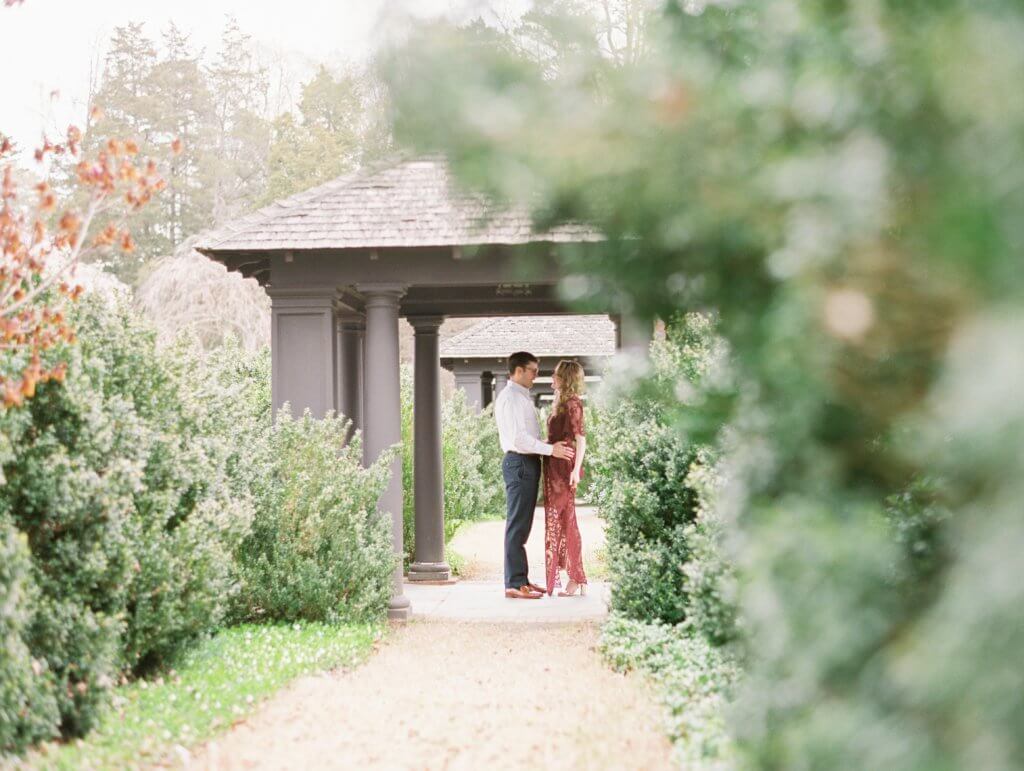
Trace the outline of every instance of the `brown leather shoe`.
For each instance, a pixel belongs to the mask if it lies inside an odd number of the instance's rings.
[[[546,589],[532,583],[528,583],[527,587],[530,591],[538,593],[542,595],[548,592]]]
[[[505,591],[505,597],[511,599],[540,599],[541,595],[530,590],[527,584],[518,589],[512,588],[507,588]]]

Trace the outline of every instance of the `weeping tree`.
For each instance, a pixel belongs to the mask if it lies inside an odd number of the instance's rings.
[[[444,151],[462,180],[502,199],[530,205],[538,227],[579,220],[601,228],[608,240],[584,250],[561,248],[565,295],[586,311],[612,298],[638,316],[670,318],[681,308],[713,308],[735,358],[737,388],[688,393],[681,429],[692,439],[722,442],[728,483],[719,499],[738,569],[748,658],[746,684],[737,699],[735,729],[746,764],[764,768],[1004,768],[1024,765],[1024,672],[1013,664],[1024,642],[1021,499],[1024,495],[1024,219],[1024,47],[1024,8],[1013,0],[894,2],[883,0],[667,1],[646,24],[640,55],[627,62],[596,45],[564,48],[558,68],[521,46],[496,44],[493,28],[423,23],[386,60],[399,140],[426,152]]]
[[[252,351],[270,344],[270,301],[264,289],[253,279],[247,279],[191,249],[195,239],[190,239],[179,253],[156,260],[141,282],[136,293],[136,302],[158,331],[158,344],[166,345],[183,333],[192,337],[206,350],[219,346],[227,335],[235,337],[246,350]]]

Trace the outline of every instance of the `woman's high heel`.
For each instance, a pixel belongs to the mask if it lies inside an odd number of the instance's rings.
[[[576,596],[576,590],[579,589],[580,596],[585,596],[587,584],[580,584],[570,579],[566,587],[566,591],[560,591],[557,595],[561,597]]]

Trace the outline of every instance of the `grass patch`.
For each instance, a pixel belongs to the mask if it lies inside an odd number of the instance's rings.
[[[467,562],[465,557],[449,547],[446,550],[445,557],[451,570],[452,576],[463,576]]]
[[[588,579],[600,581],[605,581],[609,580],[609,576],[608,551],[606,546],[602,546],[594,549],[585,555],[585,567]]]
[[[356,666],[365,660],[384,630],[380,625],[331,625],[307,623],[287,625],[246,625],[228,628],[194,645],[166,672],[116,688],[112,704],[96,729],[87,738],[64,744],[50,742],[26,758],[33,767],[65,769],[133,767],[165,757],[176,744],[188,747],[220,733],[251,712],[259,702],[298,676],[340,667]]]

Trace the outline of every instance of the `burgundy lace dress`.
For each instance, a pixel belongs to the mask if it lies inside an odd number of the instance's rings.
[[[587,584],[582,562],[582,546],[575,508],[575,491],[570,485],[570,477],[575,462],[546,455],[543,459],[544,467],[546,589],[549,595],[553,593],[559,569],[565,569],[570,579],[579,584]],[[549,417],[547,442],[565,441],[574,445],[576,434],[585,435],[582,401],[574,397],[568,400],[561,411]]]

